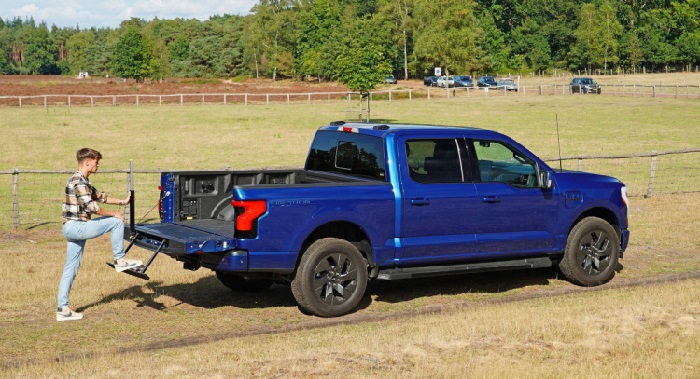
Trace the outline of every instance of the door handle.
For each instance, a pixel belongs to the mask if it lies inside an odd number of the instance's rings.
[[[495,196],[487,196],[483,198],[482,201],[486,203],[500,203],[501,201],[501,199],[499,197]]]
[[[425,198],[420,198],[416,199],[411,199],[410,201],[411,205],[421,206],[425,205],[429,205],[430,202],[429,199]]]

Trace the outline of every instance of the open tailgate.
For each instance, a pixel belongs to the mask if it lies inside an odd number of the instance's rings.
[[[235,247],[235,241],[233,237],[234,229],[234,223],[230,221],[211,219],[191,220],[174,223],[146,224],[137,224],[133,226],[135,231],[132,235],[129,225],[125,226],[125,235],[132,239],[135,245],[154,252],[160,248],[160,252],[172,255],[180,255],[200,253],[210,253],[230,251]]]

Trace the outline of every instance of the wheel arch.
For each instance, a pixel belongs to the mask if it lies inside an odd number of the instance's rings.
[[[317,240],[327,238],[335,238],[345,240],[354,245],[367,261],[370,266],[374,266],[372,248],[368,234],[358,225],[349,221],[333,221],[316,227],[306,238],[302,243],[300,253],[297,258],[296,267],[298,266],[304,251]]]
[[[602,219],[607,222],[612,226],[615,231],[617,235],[619,240],[622,241],[622,232],[619,220],[616,214],[611,210],[607,208],[603,207],[595,207],[585,211],[580,214],[570,226],[567,235],[571,233],[572,229],[582,220],[588,217],[596,217]],[[623,253],[621,250],[620,255],[621,259]]]

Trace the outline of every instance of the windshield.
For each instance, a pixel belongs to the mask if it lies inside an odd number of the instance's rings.
[[[312,144],[306,164],[306,170],[333,172],[365,177],[382,180],[386,180],[386,166],[382,138],[354,133],[346,133],[334,131],[319,131]]]

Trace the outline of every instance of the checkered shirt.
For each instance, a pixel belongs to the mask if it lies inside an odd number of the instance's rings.
[[[107,194],[96,190],[90,183],[88,178],[84,177],[80,171],[76,171],[66,184],[65,193],[65,199],[62,207],[63,211],[62,216],[63,224],[69,220],[82,221],[87,221],[91,219],[91,215],[97,212],[100,208],[97,202],[105,203],[107,199]]]

